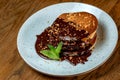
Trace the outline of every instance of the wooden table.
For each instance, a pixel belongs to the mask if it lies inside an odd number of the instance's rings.
[[[56,3],[72,1],[76,2],[80,2],[90,4],[96,6],[100,8],[109,14],[114,20],[117,25],[117,27],[120,35],[120,0],[0,0],[0,80],[120,80],[120,40],[119,40],[115,51],[111,57],[107,62],[97,69],[89,73],[82,75],[71,77],[67,77],[61,78],[48,76],[40,73],[34,70],[27,65],[20,56],[17,49],[16,41],[18,32],[21,26],[27,18],[33,14],[35,12],[45,7]]]

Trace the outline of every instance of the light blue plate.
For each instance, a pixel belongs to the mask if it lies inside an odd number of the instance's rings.
[[[111,55],[117,43],[118,38],[118,34],[116,26],[114,22],[110,16],[105,12],[102,10],[98,8],[87,4],[73,2],[69,2],[67,3],[63,3],[52,5],[42,9],[35,13],[25,21],[25,22],[22,26],[18,34],[17,41],[17,45],[19,52],[21,56],[28,65],[34,69],[45,74],[56,76],[69,76],[81,74],[91,71],[99,66],[105,62]],[[71,65],[69,62],[65,61],[62,62],[58,61],[50,60],[46,60],[42,58],[36,53],[35,48],[36,35],[38,35],[46,28],[51,25],[58,16],[63,13],[74,12],[81,12],[84,11],[94,14],[97,18],[99,23],[97,32],[97,36],[98,36],[96,44],[91,56],[89,57],[87,62],[84,64],[79,64],[76,66]]]

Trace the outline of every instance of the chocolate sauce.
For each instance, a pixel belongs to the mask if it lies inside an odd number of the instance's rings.
[[[81,40],[84,38],[88,37],[89,33],[88,33],[84,30],[76,30],[76,28],[75,27],[70,24],[72,24],[77,25],[74,23],[70,22],[66,22],[62,19],[57,18],[51,27],[49,27],[46,29],[39,35],[37,35],[37,39],[35,45],[36,51],[38,54],[44,56],[39,52],[42,50],[48,49],[47,45],[50,44],[54,46],[57,46],[60,41],[64,42],[63,43],[63,45],[60,55],[61,61],[63,60],[67,60],[71,63],[75,65],[79,63],[83,63],[87,61],[87,58],[91,55],[91,51],[90,48],[92,45]]]

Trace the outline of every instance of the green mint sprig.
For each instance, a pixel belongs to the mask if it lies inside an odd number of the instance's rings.
[[[45,56],[46,56],[51,59],[57,60],[61,59],[60,58],[59,52],[60,53],[62,48],[63,42],[59,42],[58,46],[56,47],[55,47],[52,45],[48,45],[49,50],[41,50],[40,53],[41,53]]]

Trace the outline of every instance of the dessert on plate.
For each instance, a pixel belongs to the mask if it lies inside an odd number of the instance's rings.
[[[42,57],[46,59],[58,60],[61,61],[66,60],[70,62],[71,64],[76,65],[79,63],[83,63],[83,64],[88,60],[86,59],[90,56],[95,45],[96,40],[97,36],[96,29],[97,31],[98,23],[97,19],[93,14],[86,12],[75,12],[73,13],[64,13],[57,17],[55,21],[54,21],[52,25],[47,28],[39,35],[37,35],[37,39],[35,44],[36,52]]]

